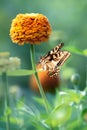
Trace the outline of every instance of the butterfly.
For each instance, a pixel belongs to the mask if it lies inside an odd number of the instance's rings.
[[[59,50],[64,46],[64,43],[61,43],[55,47],[51,50],[44,56],[41,57],[39,63],[39,65],[40,63],[43,69],[43,70],[47,71],[46,70],[48,71],[48,75],[51,77],[56,76],[59,74],[60,70],[60,65],[61,67],[64,63],[70,56],[71,55],[70,52],[66,51]]]

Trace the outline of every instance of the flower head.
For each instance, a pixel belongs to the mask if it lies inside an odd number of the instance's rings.
[[[38,71],[38,76],[44,91],[47,92],[49,92],[54,93],[56,88],[60,86],[60,80],[59,76],[52,77],[48,76],[48,71],[46,71],[48,70],[44,71],[41,65],[39,64],[36,66]],[[37,82],[34,75],[32,75],[30,79],[30,83],[29,84],[34,91],[39,92],[39,90]]]
[[[5,72],[9,70],[15,70],[20,68],[21,60],[17,57],[10,57],[9,58],[10,54],[9,52],[1,52],[0,55],[0,72]]]
[[[9,57],[9,71],[11,69],[12,70],[19,69],[21,64],[21,62],[20,58],[16,57]]]
[[[23,45],[24,43],[28,43],[37,44],[41,42],[47,41],[48,40],[51,33],[51,27],[49,22],[46,16],[45,16],[41,14],[33,13],[29,14],[27,13],[25,14],[18,14],[12,21],[10,32],[10,35],[13,42],[19,44],[19,45]]]
[[[0,72],[3,72],[7,70],[9,62],[9,57],[10,53],[8,52],[0,52]]]

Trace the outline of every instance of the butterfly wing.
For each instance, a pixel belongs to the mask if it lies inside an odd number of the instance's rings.
[[[61,43],[47,53],[45,56],[41,57],[40,62],[41,63],[43,68],[46,68],[43,70],[48,70],[48,75],[51,77],[57,75],[59,72],[60,65],[61,67],[64,63],[69,57],[71,55],[70,52],[66,51],[62,51],[60,50],[64,44],[65,43]]]
[[[71,55],[70,52],[66,51],[60,51],[59,53],[61,54],[58,54],[58,58],[56,58],[57,62],[56,66],[54,67],[56,68],[62,66],[64,63],[70,56]]]
[[[56,46],[56,47],[52,49],[44,56],[40,58],[40,62],[42,62],[43,59],[46,63],[47,62],[53,60],[53,56],[55,56],[56,58],[57,54],[62,47],[63,45],[64,47],[64,43],[60,43],[60,44]]]
[[[49,76],[52,77],[57,76],[59,74],[60,70],[58,67],[57,69],[56,69],[52,71],[49,70],[48,73]]]
[[[59,74],[60,65],[61,67],[67,59],[68,59],[71,54],[67,51],[59,51],[57,55],[58,55],[56,58],[49,62],[47,62],[48,70],[48,75],[51,76],[55,76]],[[59,53],[60,53],[60,54],[59,55]]]

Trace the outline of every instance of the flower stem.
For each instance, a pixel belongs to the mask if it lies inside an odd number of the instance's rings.
[[[9,102],[8,93],[8,89],[7,80],[7,76],[6,72],[3,72],[2,75],[2,80],[5,94],[5,110],[4,108],[6,119],[6,130],[10,130],[10,118],[8,113],[7,113],[9,106]]]
[[[34,52],[35,53],[34,49],[34,45],[32,44],[31,43],[30,47],[31,61],[33,70],[35,71],[35,76],[38,86],[40,93],[43,99],[45,108],[47,113],[49,113],[48,104],[48,102],[45,95],[44,91],[40,82],[36,68],[34,54],[35,56]]]

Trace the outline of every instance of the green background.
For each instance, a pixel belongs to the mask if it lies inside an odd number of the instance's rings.
[[[9,33],[10,28],[12,20],[17,14],[22,13],[41,13],[47,16],[54,32],[55,30],[59,33],[56,34],[58,38],[58,40],[61,39],[65,44],[65,46],[71,45],[81,50],[83,50],[87,48],[87,0],[6,0],[0,0],[0,52],[5,51],[9,51],[11,54],[11,56],[17,56],[22,59],[21,60],[22,64],[21,65],[23,69],[31,69],[30,54],[29,45],[19,46],[15,44],[13,44],[10,38]],[[83,57],[84,56],[77,55],[72,53],[72,55],[68,63],[68,66],[75,69],[77,73],[79,73],[81,77],[80,85],[82,89],[83,88],[84,88],[86,84],[86,70],[87,58]],[[40,57],[53,47],[55,47],[56,44],[57,46],[57,40],[51,40],[50,42],[43,43],[37,46],[35,46],[36,50],[36,62],[38,62]],[[26,78],[25,78],[21,81],[20,77],[19,79],[15,79],[19,81],[16,81],[22,83],[26,83]],[[55,35],[54,34],[54,39],[55,39]],[[14,80],[12,77],[11,81],[12,79]],[[28,76],[27,79],[28,81]]]

